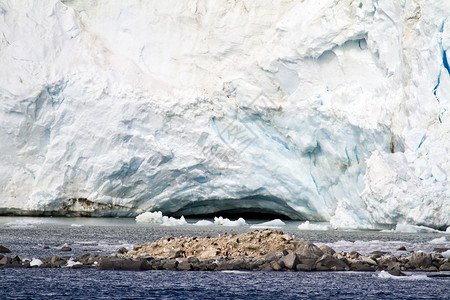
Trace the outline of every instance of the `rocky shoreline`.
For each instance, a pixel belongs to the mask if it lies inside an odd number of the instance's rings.
[[[128,270],[133,271],[156,270],[201,271],[223,271],[227,270],[262,271],[386,271],[393,275],[399,276],[404,275],[402,271],[414,271],[429,272],[450,271],[450,258],[446,258],[439,253],[409,252],[404,249],[405,255],[395,256],[386,252],[376,251],[367,256],[354,252],[337,252],[327,245],[317,246],[311,242],[303,239],[297,240],[292,236],[273,230],[257,230],[241,234],[228,234],[212,238],[180,237],[176,238],[171,236],[154,242],[135,246],[133,250],[129,251],[123,247],[116,253],[104,256],[85,254],[79,257],[72,257],[68,255],[59,256],[55,255],[47,258],[21,259],[17,256],[0,254],[0,268],[59,268],[64,267],[76,269],[96,268],[103,270]],[[10,252],[8,248],[0,246],[0,253],[6,253]],[[67,253],[72,250],[68,246],[59,249]],[[446,273],[441,276],[450,276]]]

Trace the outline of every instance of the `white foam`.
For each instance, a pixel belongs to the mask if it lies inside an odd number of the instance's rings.
[[[207,226],[214,225],[214,223],[208,220],[200,220],[198,221],[194,224],[192,225],[199,226]]]
[[[330,230],[333,228],[329,225],[323,224],[315,224],[311,223],[308,221],[305,222],[297,226],[299,227],[296,227],[300,230],[322,230],[327,231],[325,230]]]
[[[73,223],[75,224],[71,224],[71,227],[81,227],[85,225],[81,224],[77,224]]]
[[[275,219],[270,221],[257,224],[251,226],[249,227],[255,229],[270,228],[279,228],[286,225],[286,223],[285,223],[279,219]]]
[[[450,226],[448,227],[447,228],[445,232],[446,233],[450,234]]]
[[[430,280],[430,278],[423,274],[414,275],[406,276],[394,276],[385,271],[381,271],[378,275],[373,275],[375,276],[382,279],[387,279],[406,280]]]
[[[30,263],[31,268],[32,267],[34,266],[38,266],[38,267],[42,265],[44,263],[39,259],[35,258],[34,257]]]
[[[136,222],[141,223],[163,223],[163,216],[162,212],[158,211],[154,212],[145,212],[137,216],[136,217]]]
[[[429,243],[436,244],[443,244],[447,243],[447,240],[445,236],[442,236],[444,237],[434,239],[429,242]]]
[[[236,227],[245,226],[247,225],[246,221],[242,218],[237,219],[239,220],[232,221],[227,218],[224,218],[220,216],[221,217],[215,217],[214,220],[214,224],[223,226]]]
[[[448,250],[446,251],[441,253],[441,255],[447,258],[450,258],[450,250]]]
[[[397,224],[395,230],[397,232],[401,232],[420,233],[437,232],[441,232],[439,231],[425,226],[421,226],[406,224]]]

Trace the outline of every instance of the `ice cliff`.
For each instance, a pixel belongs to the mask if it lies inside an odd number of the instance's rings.
[[[449,153],[450,145],[450,119],[447,111],[450,100],[450,1],[400,0],[209,1],[177,0],[170,1],[0,0],[0,213],[51,214],[134,215],[140,212],[157,210],[173,216],[237,212],[270,213],[301,220],[326,221],[339,228],[377,228],[386,224],[405,223],[443,228],[450,225]]]

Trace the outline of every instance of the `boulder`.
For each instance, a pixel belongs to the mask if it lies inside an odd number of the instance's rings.
[[[149,268],[147,261],[144,259],[127,259],[112,257],[104,257],[100,262],[99,268],[102,270],[118,270],[137,271],[148,270]]]
[[[161,265],[164,270],[171,270],[173,271],[177,269],[178,261],[173,259],[165,259],[167,260],[163,260]]]
[[[333,255],[336,253],[334,249],[333,249],[327,245],[324,244],[319,247],[319,248],[324,254]]]
[[[68,252],[72,251],[72,248],[68,246],[64,246],[59,250],[62,251]]]
[[[6,247],[2,245],[0,245],[0,253],[11,253],[10,249],[9,249]]]
[[[371,265],[363,262],[361,261],[354,261],[356,262],[351,262],[350,270],[355,271],[374,271],[376,270],[376,266]]]
[[[439,267],[439,271],[450,271],[450,262],[448,261],[444,263]]]
[[[325,268],[329,270],[336,271],[345,271],[350,269],[348,265],[347,264],[331,255],[326,254],[319,258],[320,259],[316,261],[316,269],[319,270],[324,270],[325,272]]]
[[[169,258],[181,258],[186,257],[186,254],[184,250],[180,250],[172,249],[169,252]]]
[[[128,249],[124,247],[122,247],[118,249],[118,253],[122,254],[126,254],[128,251]]]
[[[408,250],[404,247],[406,246],[402,246],[398,248],[397,251],[406,251]]]
[[[432,265],[432,258],[431,254],[419,251],[420,252],[414,252],[410,258],[409,260],[409,264],[417,269],[426,269],[431,267]]]
[[[176,268],[178,269],[176,270],[183,271],[189,271],[192,269],[192,265],[189,262],[185,261],[181,261],[183,262],[179,262]]]
[[[302,264],[297,264],[296,267],[296,271],[297,271],[309,272],[315,270],[315,266],[312,264],[304,264],[300,263]]]
[[[277,263],[279,262],[273,261],[269,263],[271,264],[270,265],[273,271],[280,271],[282,270],[282,266],[279,265],[281,264]]]
[[[389,254],[389,252],[381,251],[375,251],[371,252],[371,257],[372,259],[376,259],[381,257],[387,254]]]
[[[319,258],[324,254],[322,250],[314,244],[312,242],[301,239],[297,248],[294,252],[300,256],[300,257],[311,258]]]
[[[394,269],[389,271],[388,272],[388,273],[394,276],[406,276],[405,274],[398,269]]]
[[[5,256],[1,258],[0,261],[0,265],[5,265],[10,264],[12,260],[11,257]]]
[[[284,265],[287,269],[294,270],[295,270],[296,265],[300,263],[300,261],[296,253],[292,252],[281,258],[280,260]]]

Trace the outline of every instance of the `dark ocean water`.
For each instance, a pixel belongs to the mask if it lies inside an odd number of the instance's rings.
[[[450,281],[445,278],[426,279],[422,276],[412,276],[407,279],[382,279],[374,273],[335,273],[321,272],[314,273],[292,272],[243,272],[239,273],[213,272],[192,272],[158,271],[134,272],[120,271],[76,270],[64,269],[0,269],[0,293],[3,299],[52,299],[67,298],[76,299],[85,298],[108,299],[450,299]]]
[[[0,299],[278,299],[450,299],[450,278],[429,278],[423,274],[409,273],[407,277],[395,278],[384,273],[328,272],[184,272],[158,271],[132,272],[123,271],[77,270],[67,268],[55,269],[34,269],[0,269]],[[55,255],[79,256],[85,253],[104,255],[115,252],[122,246],[132,248],[134,243],[150,242],[165,236],[216,236],[224,233],[249,231],[249,227],[230,228],[213,226],[207,227],[184,226],[178,227],[168,227],[152,224],[137,224],[131,219],[106,219],[10,218],[0,217],[0,244],[6,246],[12,250],[11,254],[30,259]],[[356,231],[299,231],[294,224],[288,224],[282,231],[317,242],[328,243],[343,247],[353,247],[358,251],[369,251],[384,247],[394,250],[400,245],[405,245],[409,248],[421,249],[422,247],[449,246],[448,235],[436,233],[403,233]],[[65,242],[74,249],[70,253],[58,251]]]

